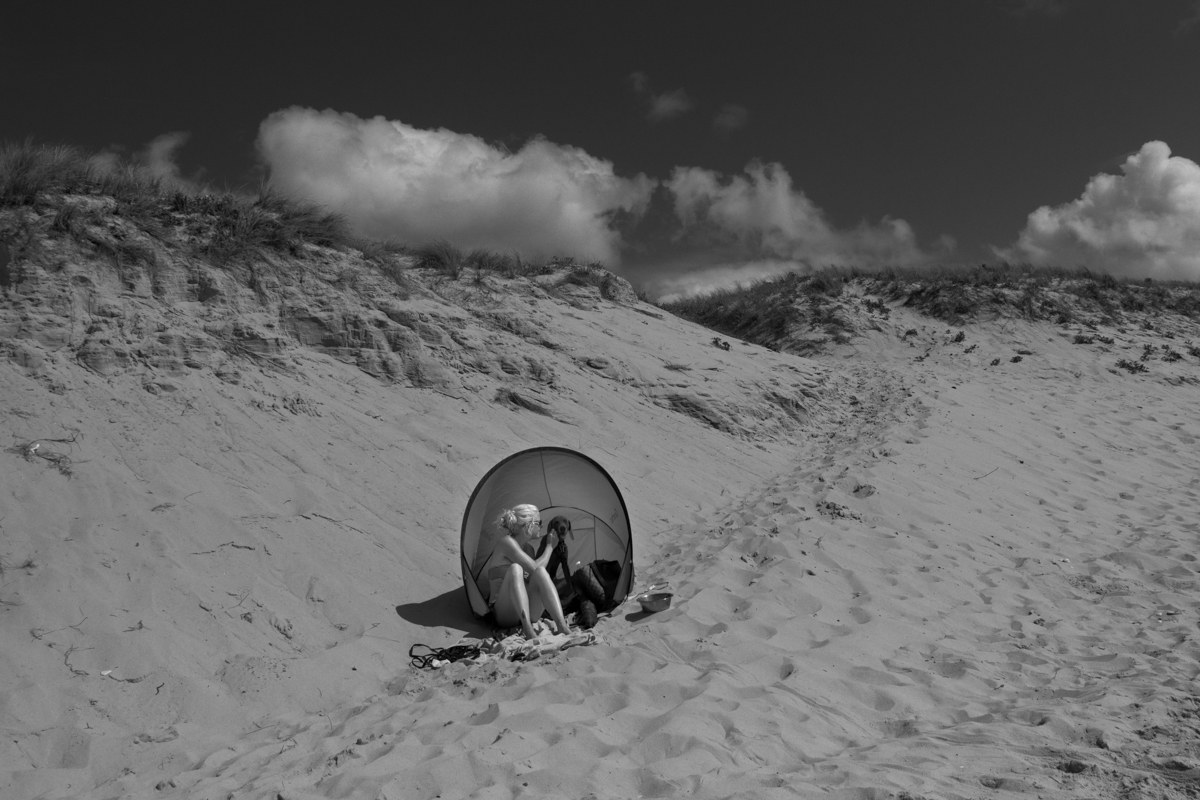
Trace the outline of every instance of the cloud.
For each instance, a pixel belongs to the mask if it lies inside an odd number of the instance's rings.
[[[660,121],[681,115],[693,107],[693,103],[682,88],[650,97],[650,108],[646,116],[652,121]]]
[[[655,183],[642,174],[634,178],[618,178],[611,163],[581,150],[535,137],[514,154],[491,145],[475,136],[442,129],[424,130],[380,117],[364,120],[352,114],[296,107],[272,113],[260,126],[258,148],[276,188],[343,214],[364,235],[415,243],[446,239],[463,247],[515,251],[531,259],[563,254],[617,263],[623,240],[613,226],[614,216],[623,212],[639,216],[644,210]]]
[[[745,107],[734,104],[725,104],[713,120],[713,127],[720,133],[727,134],[745,127],[748,119],[748,111]]]
[[[1038,265],[1085,266],[1090,269],[1123,277],[1200,280],[1200,165],[1186,158],[1171,155],[1169,147],[1161,141],[1148,142],[1122,165],[1123,176],[1100,174],[1090,180],[1079,199],[1056,207],[1043,206],[1032,213],[1014,246],[996,250],[998,255],[1011,260],[1024,260]]]
[[[691,296],[707,294],[719,290],[732,289],[762,280],[777,278],[788,273],[809,271],[806,267],[793,261],[765,259],[756,261],[736,262],[719,261],[697,267],[694,262],[661,267],[652,274],[637,276],[639,288],[657,301],[668,302]]]
[[[701,229],[735,244],[753,256],[782,259],[805,265],[852,265],[865,268],[917,264],[930,259],[918,246],[915,235],[905,220],[885,217],[878,225],[862,223],[852,229],[838,230],[831,225],[821,210],[801,191],[793,187],[790,176],[781,165],[750,162],[744,173],[727,179],[715,172],[699,168],[677,167],[665,185],[673,195],[676,216],[686,229]]]
[[[204,190],[196,178],[187,178],[183,176],[177,162],[177,154],[190,137],[190,132],[176,131],[157,136],[130,158],[124,155],[126,148],[113,145],[90,158],[94,168],[103,173],[114,173],[130,163],[162,182],[166,187],[191,193],[199,193]]]
[[[170,132],[156,137],[141,151],[134,156],[135,163],[144,167],[155,177],[171,185],[192,187],[195,185],[191,181],[182,177],[176,158],[178,152],[191,136],[189,132]]]
[[[653,122],[663,121],[680,115],[694,108],[694,104],[683,88],[667,92],[656,94],[651,89],[648,76],[643,72],[638,71],[631,74],[630,79],[637,94],[642,96],[648,107],[647,118]]]
[[[627,276],[652,297],[669,299],[728,288],[792,272],[805,273],[827,266],[850,266],[866,269],[924,264],[949,254],[955,247],[952,239],[943,236],[929,252],[921,248],[907,221],[886,217],[877,224],[862,223],[851,228],[837,229],[818,206],[797,188],[782,165],[753,161],[738,175],[728,176],[698,167],[676,167],[660,194],[671,202],[676,227],[668,256],[655,262],[647,258]]]

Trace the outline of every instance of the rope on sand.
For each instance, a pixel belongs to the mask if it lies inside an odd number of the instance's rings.
[[[434,662],[453,662],[465,659],[477,657],[481,651],[481,647],[472,645],[457,645],[446,648],[436,648],[423,644],[414,644],[409,648],[410,664],[416,669],[436,669],[444,664]],[[425,654],[417,654],[413,651],[418,647],[424,648],[429,652]]]

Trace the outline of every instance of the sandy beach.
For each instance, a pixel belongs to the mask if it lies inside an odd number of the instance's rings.
[[[1080,327],[997,318],[954,329],[899,305],[848,343],[808,359],[736,340],[714,347],[711,332],[642,302],[618,285],[562,283],[563,274],[476,282],[415,274],[404,295],[362,262],[330,254],[262,305],[248,288],[218,274],[219,300],[198,301],[182,277],[128,286],[91,264],[35,272],[0,303],[0,415],[5,443],[0,509],[0,795],[17,800],[40,798],[726,798],[1193,797],[1199,784],[1196,516],[1200,486],[1195,357],[1160,358],[1198,333],[1186,319],[1095,328],[1112,342],[1075,343]],[[408,663],[413,643],[444,647],[491,631],[469,614],[458,569],[459,524],[473,485],[505,455],[538,444],[579,449],[610,471],[630,506],[638,588],[667,583],[675,596],[669,610],[646,615],[632,598],[597,625],[597,642],[518,663],[495,658],[420,671]],[[1149,343],[1156,354],[1137,375],[1114,367],[1118,358],[1137,360]]]

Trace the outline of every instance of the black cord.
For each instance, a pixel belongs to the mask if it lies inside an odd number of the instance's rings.
[[[436,648],[423,644],[414,644],[409,648],[410,664],[416,669],[435,669],[433,661],[444,661],[453,662],[478,656],[483,648],[476,645],[458,645],[445,648]],[[414,652],[417,647],[422,647],[430,652],[426,654],[419,655]]]

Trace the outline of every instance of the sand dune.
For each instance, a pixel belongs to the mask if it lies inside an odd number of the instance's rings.
[[[434,294],[410,300],[427,362],[446,372],[425,389],[373,377],[356,361],[298,344],[283,349],[284,366],[244,358],[175,373],[139,367],[102,374],[79,366],[72,344],[7,328],[0,399],[7,441],[0,515],[5,570],[0,582],[0,793],[6,797],[355,798],[664,797],[979,797],[1011,792],[1050,797],[1192,797],[1200,780],[1197,728],[1197,490],[1196,359],[1154,361],[1138,376],[1112,367],[1162,339],[1163,330],[1105,329],[1114,344],[1074,344],[1074,328],[999,320],[970,326],[959,343],[945,326],[897,308],[889,322],[817,361],[734,341],[729,352],[711,345],[711,333],[632,300],[610,301],[588,286],[561,295],[499,282],[491,296]],[[668,583],[676,595],[670,610],[648,616],[631,600],[598,625],[599,643],[526,662],[488,661],[420,672],[407,665],[412,642],[441,646],[488,631],[468,615],[457,570],[458,522],[474,483],[505,454],[539,443],[575,447],[601,461],[625,492],[634,526],[638,586]],[[199,331],[199,307],[125,296],[123,316]],[[546,343],[484,320],[532,318]],[[69,477],[22,445],[70,456]],[[505,400],[505,387],[538,405],[544,415]],[[8,319],[18,324],[21,305],[10,297]]]

